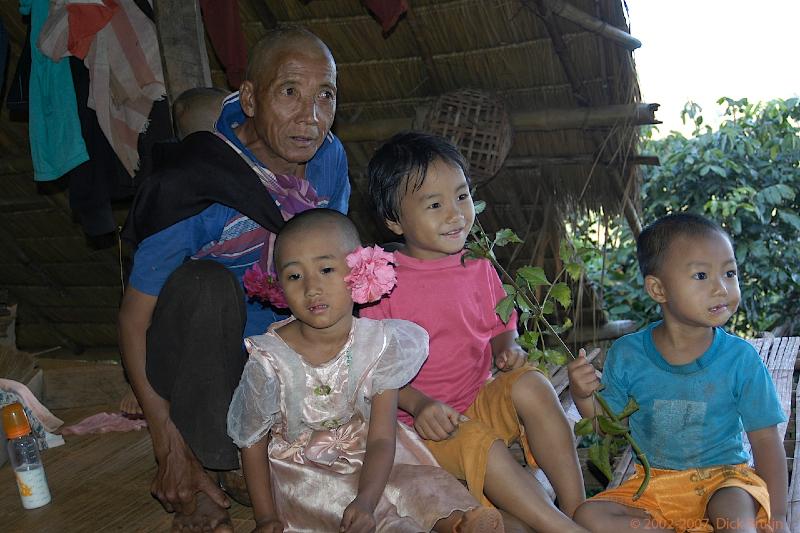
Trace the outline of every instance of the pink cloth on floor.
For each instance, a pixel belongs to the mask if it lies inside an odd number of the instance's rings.
[[[129,419],[119,413],[112,413],[102,412],[88,417],[76,424],[65,427],[61,432],[62,435],[80,435],[96,433],[117,432],[123,432],[135,430],[139,430],[147,426],[146,420],[140,419]]]

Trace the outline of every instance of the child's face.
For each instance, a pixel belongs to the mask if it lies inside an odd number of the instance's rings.
[[[734,251],[729,240],[721,233],[715,232],[708,235],[692,237],[680,236],[670,244],[658,273],[647,277],[645,285],[648,292],[661,306],[665,321],[670,320],[683,325],[698,327],[711,327],[724,325],[736,311],[740,302],[740,295]]]
[[[400,199],[399,222],[386,222],[389,229],[395,233],[404,236],[406,244],[405,254],[418,259],[435,259],[460,252],[463,248],[475,217],[474,207],[466,178],[461,168],[437,159],[429,165],[422,185],[419,190],[409,191]]]
[[[337,328],[349,331],[352,321],[353,304],[350,291],[343,280],[350,270],[346,263],[346,252],[337,237],[339,230],[332,224],[322,224],[320,228],[293,235],[286,241],[281,242],[278,260],[278,277],[291,312],[300,322],[315,329],[331,330]]]

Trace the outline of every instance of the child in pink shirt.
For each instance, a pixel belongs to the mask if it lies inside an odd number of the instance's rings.
[[[375,319],[400,318],[417,323],[430,333],[430,355],[415,378],[399,392],[400,419],[414,427],[443,468],[464,481],[477,499],[505,510],[540,532],[585,531],[570,519],[584,497],[583,481],[573,441],[572,431],[553,388],[544,376],[526,364],[526,355],[516,342],[516,315],[505,325],[494,311],[496,305],[505,295],[502,285],[490,262],[463,258],[465,242],[475,218],[463,156],[444,138],[410,131],[396,135],[376,151],[368,167],[369,191],[377,211],[391,231],[404,237],[405,244],[396,254],[397,285],[390,295],[361,311],[361,316]],[[552,504],[540,484],[511,455],[507,446],[520,440],[528,459],[544,471],[556,491],[560,509]],[[502,371],[491,380],[492,362]]]

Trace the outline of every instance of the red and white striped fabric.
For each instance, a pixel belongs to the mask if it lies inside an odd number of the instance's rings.
[[[42,53],[55,61],[72,54],[78,57],[85,53],[84,61],[90,73],[90,88],[87,105],[96,111],[100,127],[129,174],[133,176],[139,165],[138,136],[148,127],[148,118],[154,102],[163,98],[166,93],[155,25],[132,0],[53,0],[48,18],[43,27],[37,44]]]

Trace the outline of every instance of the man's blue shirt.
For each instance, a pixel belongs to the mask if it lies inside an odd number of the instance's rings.
[[[224,265],[241,281],[245,271],[260,259],[263,243],[248,240],[248,233],[260,227],[255,222],[232,208],[215,203],[198,214],[183,220],[143,240],[136,251],[129,285],[144,293],[157,296],[170,274],[187,260],[194,257],[211,243],[236,240],[238,247],[236,252],[217,255],[203,255],[204,259],[214,260]],[[321,205],[347,214],[350,191],[346,154],[340,141],[330,133],[313,158],[306,164],[305,177],[313,186],[319,198],[326,199]],[[218,131],[235,144],[256,163],[260,164],[252,153],[243,146],[234,132],[234,128],[245,121],[245,116],[239,103],[238,95],[234,94],[226,99],[217,127]],[[269,324],[286,316],[279,314],[257,302],[247,302],[247,324],[245,328],[245,336],[263,333]],[[265,187],[263,201],[272,201]],[[241,157],[232,151],[233,157]]]
[[[616,412],[621,411],[631,395],[641,408],[628,419],[632,436],[641,447],[653,467],[678,470],[708,466],[747,463],[750,457],[743,447],[742,431],[753,431],[775,425],[786,420],[769,372],[754,348],[743,339],[727,333],[720,328],[715,328],[712,344],[697,360],[685,365],[670,365],[657,350],[652,337],[653,329],[661,323],[656,322],[639,332],[627,335],[616,341],[610,349],[604,367],[602,381],[606,388],[601,393]]]

